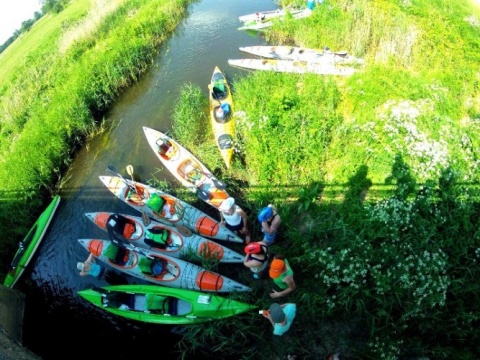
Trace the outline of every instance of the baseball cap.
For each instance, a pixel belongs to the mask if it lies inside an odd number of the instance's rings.
[[[83,271],[85,266],[86,265],[82,262],[78,262],[77,264],[77,268],[79,271]]]
[[[279,259],[274,259],[270,265],[269,274],[271,278],[276,278],[280,276],[285,266],[285,262],[283,260]]]
[[[270,316],[273,322],[276,323],[280,323],[284,321],[286,316],[281,306],[277,303],[274,303],[270,305],[269,310]]]

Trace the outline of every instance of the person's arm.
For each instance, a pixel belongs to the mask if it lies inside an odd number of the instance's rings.
[[[242,210],[244,209],[238,208],[238,212],[241,217],[242,217],[244,226],[243,230],[248,230],[247,225],[247,221],[248,219],[246,213]]]
[[[269,312],[268,311],[264,311],[262,314],[263,316],[269,320],[273,327],[275,327],[273,320],[272,320]]]
[[[220,215],[220,226],[225,226],[225,221],[222,211],[219,211]]]
[[[288,276],[284,278],[284,282],[288,285],[288,288],[284,290],[279,292],[275,290],[271,293],[270,294],[271,297],[274,298],[282,297],[287,295],[295,290],[296,286],[295,282],[294,281],[293,276]]]
[[[84,262],[89,263],[95,262],[95,258],[93,254],[91,253],[90,253],[86,261]]]

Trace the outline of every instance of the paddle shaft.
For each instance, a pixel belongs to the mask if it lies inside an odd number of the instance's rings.
[[[117,170],[114,166],[110,165],[107,167],[107,171],[114,175],[118,177],[131,189],[135,191],[136,194],[137,192],[137,190],[134,184],[129,183]]]

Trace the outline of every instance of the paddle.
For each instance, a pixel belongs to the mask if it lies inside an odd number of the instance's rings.
[[[146,226],[150,225],[151,221],[151,220],[147,212],[143,211],[142,212],[142,222],[144,226]],[[127,172],[130,176],[132,180],[132,183],[135,184],[134,176],[134,171],[133,166],[129,164],[129,165],[126,166],[126,170]],[[137,191],[136,186],[134,185],[133,184],[133,188],[135,188],[136,193]]]
[[[133,183],[135,181],[133,176],[134,172],[133,167],[132,165],[127,165],[126,168],[127,172],[131,177]]]
[[[110,165],[107,168],[107,172],[111,173],[113,175],[118,177],[131,189],[135,191],[136,194],[137,192],[137,190],[135,186],[128,181],[118,172],[114,166]]]

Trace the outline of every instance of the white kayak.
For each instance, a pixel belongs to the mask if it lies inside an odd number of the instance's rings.
[[[213,259],[222,263],[241,263],[245,260],[243,255],[228,248],[191,232],[182,234],[178,229],[173,226],[164,224],[154,221],[149,221],[149,223],[144,225],[142,218],[130,215],[107,212],[93,212],[91,213],[85,213],[86,217],[103,230],[107,231],[110,237],[118,240],[127,247],[140,252],[145,249],[157,252],[166,255],[178,258],[185,258],[193,255],[197,260],[206,259]]]
[[[79,243],[87,250],[100,260],[116,269],[134,277],[156,284],[177,288],[209,292],[220,292],[247,291],[251,290],[249,287],[222,275],[208,270],[204,268],[181,259],[159,254],[152,251],[139,252],[123,247],[116,242],[110,240],[90,239],[78,239]]]
[[[312,73],[322,75],[326,75],[349,76],[355,73],[355,69],[351,67],[337,66],[332,64],[310,63],[298,61],[267,59],[230,59],[228,61],[229,65],[241,68],[253,70],[271,71],[280,72],[305,74],[303,73]]]
[[[292,15],[288,14],[288,13],[282,16],[277,17],[269,20],[268,19],[264,20],[253,20],[245,22],[243,26],[239,27],[238,30],[262,30],[271,27],[276,20],[282,21],[290,17],[294,19],[300,19],[305,18],[311,15],[312,11],[308,8],[302,10],[299,12]]]
[[[166,224],[170,224],[181,230],[183,226],[202,236],[205,236],[213,239],[238,243],[243,243],[243,239],[227,228],[220,226],[219,222],[209,215],[186,202],[165,192],[151,186],[124,178],[120,176],[98,176],[103,184],[118,198],[133,208],[142,213],[146,213],[152,219]]]
[[[335,65],[339,64],[358,65],[362,65],[364,60],[348,54],[346,51],[342,51],[334,52],[327,48],[322,49],[324,50],[290,46],[250,46],[248,47],[240,47],[239,50],[253,55],[265,58],[281,60],[302,61],[310,63],[325,64],[325,65],[330,64]]]
[[[299,13],[303,11],[303,9],[280,9],[279,7],[279,9],[267,11],[262,11],[239,16],[239,20],[242,22],[246,22],[260,20],[269,20],[273,18],[279,17],[287,15],[287,13],[289,13],[293,15]]]

